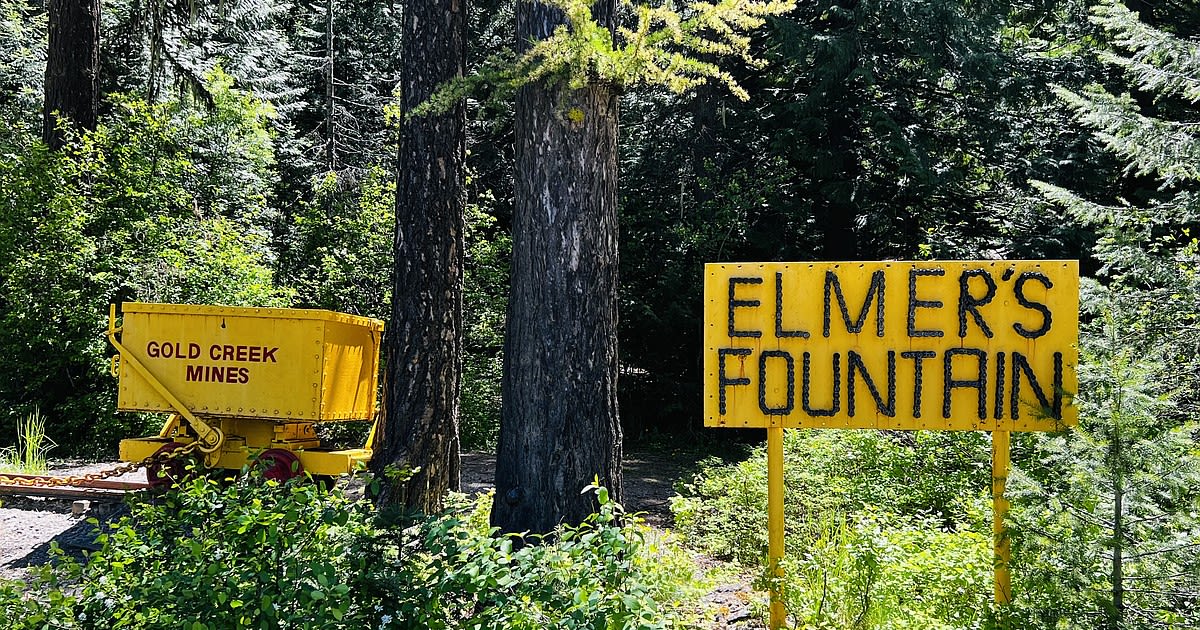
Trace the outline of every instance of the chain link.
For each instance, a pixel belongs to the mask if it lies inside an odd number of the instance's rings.
[[[31,487],[55,487],[74,486],[87,487],[90,483],[129,473],[156,464],[161,464],[190,454],[201,448],[201,444],[198,440],[186,444],[179,448],[166,451],[159,451],[136,462],[126,462],[109,469],[93,473],[60,477],[43,476],[30,478],[12,477],[0,474],[0,485]]]

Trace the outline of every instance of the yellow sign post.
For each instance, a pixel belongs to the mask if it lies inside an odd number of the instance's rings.
[[[1007,539],[1003,531],[1003,490],[1008,468],[1008,439],[1010,431],[1057,431],[1078,422],[1071,395],[1077,390],[1078,266],[1076,261],[926,261],[918,262],[765,263],[716,263],[705,266],[705,426],[768,429],[769,519],[772,570],[779,585],[783,543],[782,432],[784,428],[850,428],[904,430],[977,430],[993,432],[993,494],[995,503],[996,601],[1011,602],[1008,574]],[[772,590],[772,627],[780,627],[785,620],[780,591]]]

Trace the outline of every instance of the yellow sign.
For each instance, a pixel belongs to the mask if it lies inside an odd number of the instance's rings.
[[[1077,388],[1078,265],[1076,261],[930,261],[922,262],[766,263],[717,263],[705,265],[705,426],[746,427],[915,429],[1007,431],[1055,431],[1078,422],[1072,398]]]

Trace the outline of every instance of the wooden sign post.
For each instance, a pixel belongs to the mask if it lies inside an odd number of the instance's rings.
[[[988,431],[992,433],[995,573],[995,601],[1011,603],[1008,544],[1002,519],[1008,507],[1003,495],[1009,467],[1009,434],[1013,431],[1059,431],[1078,422],[1072,394],[1077,390],[1078,334],[1078,265],[1077,261],[925,261],[919,262],[765,263],[715,263],[705,266],[705,426],[768,429],[769,550],[772,574],[771,627],[782,627],[786,613],[782,601],[783,515],[783,429],[792,428]]]

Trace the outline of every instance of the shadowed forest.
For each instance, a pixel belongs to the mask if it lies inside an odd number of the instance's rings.
[[[130,301],[329,309],[387,321],[382,394],[388,425],[366,486],[376,500],[311,483],[195,478],[156,500],[133,500],[133,517],[112,525],[86,561],[66,557],[20,581],[0,581],[0,628],[708,628],[723,616],[704,595],[735,578],[767,579],[766,468],[761,431],[704,429],[702,352],[704,263],[887,260],[1078,260],[1080,273],[1078,426],[1058,433],[1013,433],[1009,523],[1014,603],[993,603],[990,438],[981,432],[793,430],[785,437],[787,546],[782,587],[790,628],[1198,628],[1200,616],[1200,3],[1173,0],[696,2],[253,0],[0,0],[0,473],[27,470],[30,432],[42,440],[37,455],[113,460],[121,438],[157,433],[162,417],[118,412],[106,330],[109,304]],[[674,528],[654,529],[625,514],[619,504],[621,447],[701,462],[675,485]],[[455,494],[456,446],[500,454],[495,496]],[[327,438],[362,442],[366,422],[321,428]],[[765,595],[759,591],[747,623],[767,623]]]

